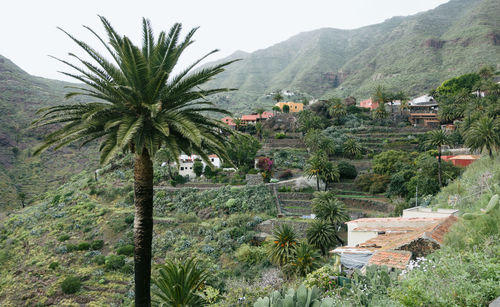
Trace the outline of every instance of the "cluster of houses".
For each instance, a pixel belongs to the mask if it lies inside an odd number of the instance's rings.
[[[347,246],[338,247],[330,252],[340,256],[341,264],[348,269],[362,269],[367,266],[372,265],[384,266],[394,269],[405,269],[411,260],[426,256],[439,248],[443,243],[444,235],[449,231],[451,226],[457,221],[458,210],[450,209],[438,209],[434,211],[430,208],[414,207],[403,211],[402,217],[384,218],[363,218],[347,222],[348,232],[348,241]]]
[[[265,111],[261,114],[257,113],[247,114],[249,115],[243,115],[239,118],[240,122],[239,125],[255,124],[260,121],[264,121],[274,116],[274,113]],[[282,112],[284,106],[287,105],[290,113],[295,113],[303,111],[304,107],[304,103],[288,102],[279,102],[275,104]],[[236,127],[235,119],[231,117],[227,116],[221,119],[225,123],[231,127]]]

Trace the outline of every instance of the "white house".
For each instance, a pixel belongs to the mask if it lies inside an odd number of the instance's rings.
[[[207,165],[207,163],[201,159],[201,157],[197,155],[190,155],[182,154],[179,158],[179,163],[180,163],[177,167],[180,175],[186,177],[192,178],[197,177],[193,170],[194,163],[197,159],[201,160],[204,170]],[[220,158],[216,155],[213,154],[208,156],[212,165],[216,168],[221,168],[222,164]],[[164,164],[161,165],[164,166]]]

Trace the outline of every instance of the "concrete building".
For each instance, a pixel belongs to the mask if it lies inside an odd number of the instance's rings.
[[[282,110],[284,105],[288,105],[289,107],[289,111],[290,113],[294,113],[303,111],[304,105],[303,103],[289,102],[279,102],[274,105],[277,106]]]
[[[201,160],[204,170],[207,165],[207,163],[201,159],[201,157],[197,155],[190,155],[182,154],[179,158],[179,165],[175,165],[178,169],[180,175],[186,177],[192,178],[197,177],[193,170],[194,163],[197,159]],[[220,158],[216,155],[208,155],[209,158],[212,164],[215,168],[221,168],[222,164]]]

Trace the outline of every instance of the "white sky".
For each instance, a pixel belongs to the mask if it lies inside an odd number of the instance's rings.
[[[5,0],[0,4],[0,54],[8,58],[31,74],[55,79],[70,80],[56,71],[60,70],[68,71],[67,67],[48,57],[50,55],[68,59],[67,53],[72,52],[81,55],[79,47],[55,27],[60,27],[93,46],[97,46],[98,42],[81,26],[85,24],[103,35],[103,30],[98,19],[98,14],[106,17],[120,34],[125,34],[140,44],[142,17],[150,18],[154,31],[168,30],[174,22],[181,22],[186,30],[196,26],[201,26],[195,37],[196,42],[189,47],[179,65],[185,66],[212,49],[221,49],[219,53],[211,56],[209,60],[216,60],[239,50],[250,52],[271,46],[301,32],[327,27],[345,29],[352,29],[380,22],[394,16],[405,16],[434,8],[448,0],[272,0],[253,0],[249,1],[227,0],[195,0],[173,1],[87,0],[80,1],[62,0]]]

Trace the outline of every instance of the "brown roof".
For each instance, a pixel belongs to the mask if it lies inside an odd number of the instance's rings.
[[[397,249],[404,245],[406,245],[420,238],[431,240],[440,245],[443,243],[444,236],[449,230],[452,224],[457,221],[457,217],[452,215],[446,218],[416,218],[419,219],[427,219],[432,223],[411,228],[409,227],[405,229],[397,229],[400,231],[391,231],[391,229],[385,233],[366,241],[366,242],[359,244],[358,248],[367,248],[371,250],[386,250]]]
[[[385,266],[392,268],[405,269],[411,258],[412,253],[408,251],[401,251],[389,250],[387,251],[379,251],[375,252],[368,262],[368,265],[372,265]]]

